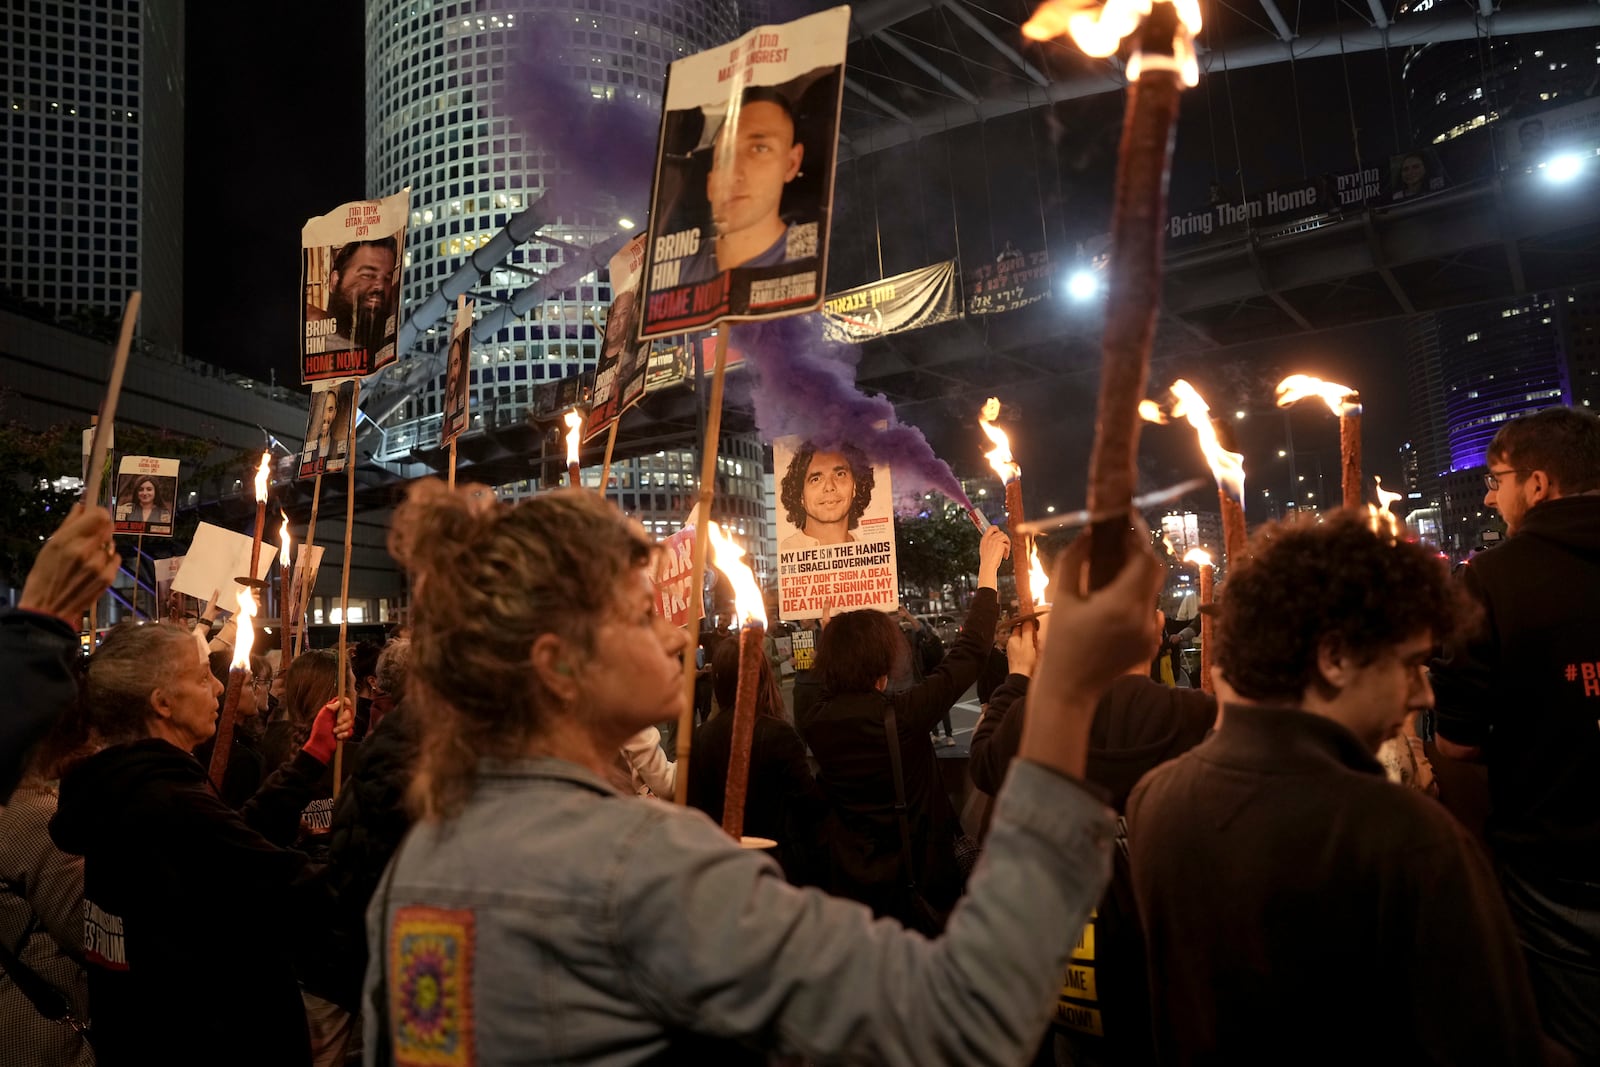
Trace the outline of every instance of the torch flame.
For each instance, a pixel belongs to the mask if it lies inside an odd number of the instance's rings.
[[[1316,397],[1322,399],[1336,416],[1358,415],[1362,410],[1358,391],[1347,386],[1329,382],[1305,374],[1293,374],[1282,380],[1276,388],[1277,406],[1286,407],[1308,397]]]
[[[712,550],[712,564],[733,584],[736,612],[744,624],[757,623],[765,627],[767,620],[765,610],[765,599],[751,569],[743,562],[744,550],[713,521],[707,523],[708,540]]]
[[[579,463],[579,450],[581,429],[584,421],[584,416],[576,408],[566,413],[563,420],[569,429],[566,438],[567,453],[566,458],[569,465]]]
[[[255,478],[255,500],[259,503],[263,503],[267,500],[271,459],[271,453],[269,449],[262,453],[260,463]]]
[[[291,558],[290,554],[291,538],[288,521],[286,513],[280,511],[281,518],[280,533],[280,565],[285,568],[289,566]]]
[[[1161,409],[1159,404],[1152,400],[1146,399],[1139,402],[1138,409],[1139,417],[1144,421],[1157,424],[1165,424],[1170,421],[1166,415]]]
[[[251,670],[250,657],[254,639],[253,618],[257,613],[255,600],[248,586],[241,586],[237,595],[238,612],[236,618],[237,630],[233,655],[230,665],[232,669]]]
[[[1196,430],[1202,452],[1220,488],[1236,501],[1244,502],[1244,479],[1243,454],[1227,451],[1221,444],[1209,415],[1209,407],[1197,390],[1184,379],[1177,379],[1170,388],[1175,401],[1170,412],[1174,418],[1185,418]]]
[[[1383,490],[1380,476],[1374,476],[1376,490],[1380,503],[1376,505],[1369,505],[1369,523],[1374,533],[1385,534],[1397,538],[1401,536],[1402,531],[1400,519],[1390,509],[1391,504],[1403,498],[1403,494]]]
[[[1379,507],[1383,510],[1388,511],[1393,503],[1402,499],[1404,494],[1383,490],[1380,476],[1375,475],[1376,494],[1379,500]]]
[[[1023,35],[1032,40],[1043,41],[1066,35],[1086,54],[1098,58],[1108,57],[1116,53],[1124,39],[1136,33],[1142,20],[1151,14],[1155,0],[1109,0],[1097,10],[1090,0],[1045,0],[1022,28]],[[1202,27],[1202,16],[1198,0],[1170,0],[1178,16],[1179,26],[1173,42],[1172,57],[1160,56],[1145,60],[1136,47],[1128,61],[1127,78],[1135,81],[1144,65],[1178,70],[1187,86],[1197,85],[1199,73],[1193,39]]]
[[[993,423],[1000,413],[1000,403],[997,398],[990,397],[986,402],[980,414],[979,426],[995,447],[984,454],[1003,483],[1007,484],[1021,476],[1020,466],[1014,462],[1008,435]]]
[[[1028,548],[1029,577],[1030,589],[1034,610],[1047,606],[1049,602],[1046,598],[1046,593],[1049,583],[1049,576],[1042,566],[1037,549],[1037,542],[1030,538]]]
[[[1197,547],[1189,550],[1183,558],[1182,562],[1194,564],[1204,567],[1214,567],[1212,556],[1202,548]]]

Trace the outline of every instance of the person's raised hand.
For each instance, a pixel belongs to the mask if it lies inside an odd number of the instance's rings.
[[[320,708],[313,722],[310,734],[301,749],[320,762],[326,764],[332,760],[337,742],[348,739],[353,734],[354,704],[347,696],[342,702],[337,698],[331,699]]]
[[[979,551],[978,588],[998,589],[998,572],[1001,562],[1009,555],[1011,547],[1011,539],[997,527],[991,526],[983,535],[980,541]]]
[[[121,562],[113,541],[113,523],[109,512],[99,508],[87,509],[80,503],[73,507],[64,521],[46,542],[25,582],[18,608],[61,619],[74,629],[80,628],[84,613],[115,579]]]
[[[1009,672],[1031,677],[1036,667],[1039,651],[1044,645],[1050,616],[1046,614],[1038,618],[1014,627],[1007,641],[1006,650]]]

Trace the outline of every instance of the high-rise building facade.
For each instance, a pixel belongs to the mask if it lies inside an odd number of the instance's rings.
[[[670,62],[738,36],[740,16],[732,0],[369,0],[367,7],[367,182],[369,195],[379,196],[412,187],[403,300],[408,309],[424,300],[521,211],[529,207],[573,169],[564,144],[528,126],[529,107],[519,107],[515,71],[518,61],[536,53],[596,100],[619,100],[658,111]],[[475,344],[470,381],[475,428],[522,422],[537,383],[571,377],[596,366],[606,310],[613,296],[604,269],[542,303],[489,344]],[[619,233],[617,213],[599,201],[561,217],[487,273],[474,293],[503,302],[576,253]],[[688,439],[682,447],[613,466],[609,495],[660,537],[682,525],[699,476]],[[720,447],[716,511],[756,560],[764,560],[763,447],[755,438],[727,438]],[[443,381],[426,383],[382,424],[390,441],[414,448],[434,447],[439,440]],[[501,486],[501,496],[513,498],[538,488],[534,482]],[[587,471],[584,480],[597,487],[599,471]]]
[[[7,300],[65,320],[81,312],[119,316],[131,291],[143,290],[140,332],[145,339],[177,350],[181,345],[184,43],[183,0],[9,0],[0,33],[0,82],[6,89],[0,119],[0,150],[7,164],[0,174],[0,289]]]

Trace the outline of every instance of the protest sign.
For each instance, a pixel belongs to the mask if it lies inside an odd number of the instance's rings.
[[[459,301],[447,358],[446,386],[443,399],[444,411],[441,433],[441,445],[448,445],[470,426],[470,395],[469,384],[473,303]]]
[[[172,584],[176,591],[204,602],[219,591],[218,605],[223,610],[232,612],[234,606],[237,587],[236,579],[249,574],[253,540],[251,536],[233,532],[209,523],[201,522]],[[255,578],[265,580],[276,563],[276,555],[270,551],[261,553],[257,561]]]
[[[702,328],[724,319],[763,319],[814,310],[822,303],[850,9],[840,6],[782,25],[758,27],[731,43],[673,62],[666,87],[644,268],[644,310],[640,338],[652,339]]]
[[[116,532],[143,536],[170,537],[176,505],[180,460],[127,455],[119,463],[114,515]]]
[[[369,375],[396,359],[405,235],[410,188],[387,198],[346,203],[326,215],[308,220],[302,230],[301,384]]]
[[[354,382],[323,382],[314,386],[305,440],[299,455],[297,476],[302,478],[339,472],[345,470],[349,441],[349,420],[354,416]]]
[[[858,447],[847,443],[832,451],[819,450],[796,436],[774,440],[774,468],[779,477],[777,526],[780,616],[786,620],[822,617],[825,605],[836,611],[870,608],[893,611],[899,604],[890,468],[872,465]]]
[[[597,368],[585,436],[591,438],[607,431],[622,413],[645,396],[645,381],[650,345],[638,340],[638,311],[646,235],[640,235],[629,243],[609,261],[609,274],[613,297],[605,322],[605,338]]]
[[[965,273],[966,313],[970,315],[1003,313],[1020,309],[1050,296],[1051,275],[1047,250],[1024,253],[1008,243],[992,262],[986,262]]]
[[[692,554],[694,535],[694,527],[685,526],[662,543],[656,558],[652,580],[655,587],[658,612],[674,626],[688,626],[693,589]]]

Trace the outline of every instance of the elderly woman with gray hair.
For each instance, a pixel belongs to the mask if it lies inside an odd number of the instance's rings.
[[[50,836],[63,852],[84,857],[84,950],[98,1056],[102,1063],[143,1062],[153,1054],[166,1064],[307,1064],[310,1060],[305,1014],[285,946],[298,919],[298,893],[316,869],[302,853],[281,847],[297,830],[299,810],[333,754],[337,737],[348,736],[353,711],[331,700],[321,711],[301,751],[237,812],[219,797],[191,751],[214,733],[222,688],[188,632],[174,625],[123,625],[115,628],[88,664],[86,697],[90,728],[105,747],[65,771]]]

